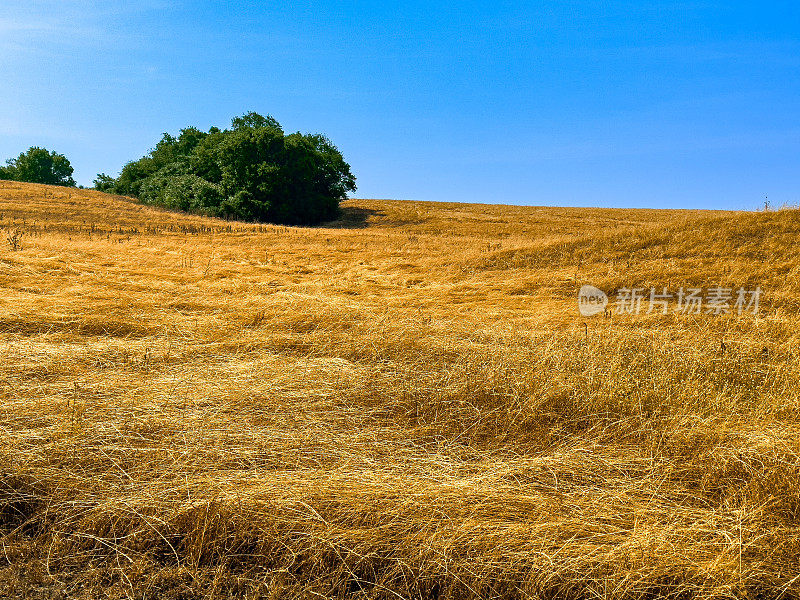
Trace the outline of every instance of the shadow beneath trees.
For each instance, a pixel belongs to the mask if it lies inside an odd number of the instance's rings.
[[[339,218],[333,221],[322,223],[320,227],[330,228],[359,229],[368,227],[370,217],[375,216],[384,216],[383,212],[378,210],[358,207],[341,207]]]

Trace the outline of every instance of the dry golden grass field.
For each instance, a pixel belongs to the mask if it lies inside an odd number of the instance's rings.
[[[95,192],[0,181],[0,596],[40,598],[330,598],[797,598],[800,590],[800,211],[748,213],[520,207],[361,200],[347,201],[341,220],[324,227],[299,228],[233,223],[161,211]],[[584,283],[604,289],[725,286],[763,289],[759,314],[619,314],[580,317],[576,295]]]

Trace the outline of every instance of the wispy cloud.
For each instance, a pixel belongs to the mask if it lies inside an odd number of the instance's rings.
[[[50,33],[66,27],[58,28],[55,24],[43,22],[41,18],[30,18],[27,20],[16,18],[0,17],[0,36],[12,35],[22,33],[30,33],[35,32]]]
[[[166,9],[171,3],[160,0],[154,0],[132,3],[113,1],[100,3],[88,0],[78,0],[70,2],[48,0],[34,4],[27,1],[12,0],[4,3],[3,14],[0,18],[0,58],[24,52],[40,54],[47,53],[54,47],[95,45],[99,43],[112,43],[121,37],[120,28],[115,26],[136,14]]]
[[[101,35],[101,30],[78,18],[71,18],[68,13],[57,19],[48,13],[40,14],[35,14],[31,11],[8,11],[6,16],[0,17],[0,58],[9,58],[25,53],[31,53],[36,54],[47,53],[49,48],[80,43],[95,42]]]

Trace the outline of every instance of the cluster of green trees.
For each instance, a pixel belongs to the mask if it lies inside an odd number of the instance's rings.
[[[69,161],[64,155],[49,151],[43,148],[31,147],[28,151],[20,154],[17,158],[7,160],[5,167],[0,167],[0,180],[8,180],[66,186],[75,186],[75,182],[72,176],[74,170]]]
[[[193,127],[184,128],[176,138],[166,133],[149,154],[125,165],[117,179],[101,173],[93,183],[97,190],[136,197],[145,203],[231,219],[289,224],[312,224],[334,219],[338,216],[340,202],[356,189],[355,178],[337,148],[323,135],[286,134],[275,119],[251,112],[233,119],[230,129],[211,128],[207,133]],[[68,186],[75,186],[72,167],[64,155],[35,146],[0,167],[0,179]]]
[[[149,154],[125,165],[117,179],[101,173],[94,182],[96,189],[136,197],[145,203],[240,220],[295,224],[311,224],[337,218],[340,202],[356,189],[355,178],[337,148],[323,135],[286,134],[275,119],[252,112],[233,119],[230,129],[211,128],[207,133],[193,127],[182,129],[177,137],[165,134]]]

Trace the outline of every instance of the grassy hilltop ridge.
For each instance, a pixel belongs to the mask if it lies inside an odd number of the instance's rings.
[[[792,210],[754,213],[527,207],[365,200],[347,201],[341,219],[322,227],[299,228],[228,222],[160,210],[99,192],[0,181],[0,542],[0,591],[11,597],[223,598],[234,597],[495,598],[800,597],[800,299],[800,213]],[[584,283],[605,289],[721,286],[763,290],[760,315],[619,314],[581,318],[576,295]]]

